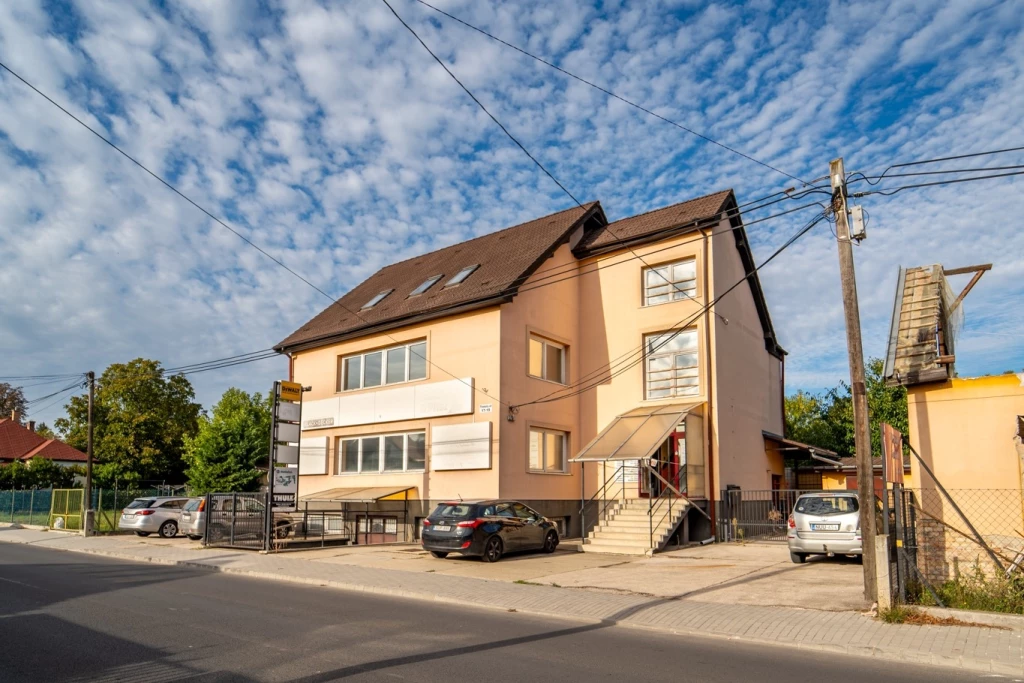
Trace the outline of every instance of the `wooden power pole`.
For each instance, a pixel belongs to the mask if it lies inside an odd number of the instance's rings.
[[[837,237],[853,404],[858,491],[860,503],[860,523],[863,547],[863,578],[865,599],[873,603],[878,600],[875,552],[875,516],[874,475],[872,461],[864,361],[851,234],[848,218],[846,177],[843,158],[830,161],[830,173]]]

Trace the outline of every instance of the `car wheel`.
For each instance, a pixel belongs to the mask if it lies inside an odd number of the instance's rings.
[[[202,535],[189,535],[188,537],[190,540],[197,541],[202,539]]]
[[[792,562],[797,564],[801,564],[805,563],[807,558],[807,554],[805,553],[790,552],[790,558]]]
[[[137,531],[136,530],[135,534],[141,537],[147,537],[149,536],[151,532]]]
[[[160,536],[164,538],[174,538],[178,533],[178,528],[175,522],[171,521],[166,521],[160,526],[159,531]]]
[[[443,559],[447,557],[448,556],[448,552],[430,551],[430,554],[435,558],[439,559]]]
[[[555,531],[551,531],[546,535],[543,547],[543,551],[546,553],[554,553],[558,544],[558,537]]]
[[[503,551],[503,544],[501,540],[498,536],[492,536],[485,542],[483,554],[481,559],[485,562],[493,563],[498,561],[502,557]]]
[[[278,524],[275,528],[275,538],[280,540],[288,538],[289,532],[289,525],[286,521]]]

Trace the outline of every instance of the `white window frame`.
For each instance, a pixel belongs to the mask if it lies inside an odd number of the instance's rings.
[[[644,396],[646,400],[660,400],[699,396],[701,390],[700,346],[697,328],[689,328],[679,332],[674,342],[681,337],[692,338],[692,351],[667,348],[673,343],[663,344],[652,353],[650,346],[658,340],[676,333],[673,331],[648,334],[643,336],[644,359]],[[652,395],[652,386],[653,382],[668,382],[668,393],[664,395]],[[693,355],[693,365],[676,365],[680,362],[678,357]],[[670,367],[666,369],[652,370],[652,366],[670,358]],[[652,373],[658,373],[657,377],[652,378]],[[689,382],[695,378],[696,382]]]
[[[696,298],[698,294],[698,278],[696,258],[690,257],[642,269],[643,302],[645,306],[655,306],[682,300],[691,300]],[[674,268],[689,263],[693,264],[694,277],[690,280],[675,280],[673,274]],[[656,282],[652,285],[648,281],[652,273],[664,271],[661,276],[655,276]],[[653,296],[667,296],[669,300],[654,302],[650,301]],[[664,287],[665,293],[652,295],[650,290]],[[692,282],[692,286],[680,287],[680,283],[689,283]]]
[[[394,292],[393,288],[378,293],[365,304],[361,308],[361,310],[368,310],[374,307]]]
[[[443,288],[454,287],[460,285],[464,282],[480,267],[478,263],[473,265],[468,266],[460,270],[454,275],[444,284]]]
[[[426,338],[399,345],[367,351],[355,354],[340,356],[338,362],[338,376],[337,389],[338,393],[356,391],[369,388],[378,389],[393,385],[423,380],[429,377],[429,367],[427,343]],[[387,358],[388,352],[396,349],[404,349],[404,367],[403,380],[387,382]],[[366,386],[366,357],[375,354],[381,354],[380,384]],[[412,347],[423,343],[424,377],[410,378],[412,354]],[[357,387],[347,388],[346,366],[348,361],[356,358],[360,358],[359,383]]]
[[[415,430],[407,432],[360,435],[348,437],[337,437],[336,446],[335,468],[334,472],[335,476],[353,476],[377,474],[420,473],[426,471],[426,431]],[[403,450],[403,469],[385,469],[385,438],[402,436]],[[423,468],[409,469],[409,449],[410,435],[423,435],[424,453]],[[376,469],[370,470],[363,470],[363,440],[378,439],[378,465]],[[343,471],[344,443],[355,441],[357,445],[357,471]]]
[[[565,475],[569,470],[569,455],[570,433],[565,430],[536,426],[529,426],[528,430],[527,451],[527,471],[532,474]],[[562,439],[562,468],[557,470],[553,469],[547,469],[547,435],[556,435]],[[540,469],[533,468],[530,461],[530,451],[534,433],[540,434]]]
[[[531,333],[528,338],[527,351],[527,374],[533,378],[564,385],[567,384],[568,367],[568,345],[554,341],[539,335]],[[558,348],[561,352],[561,378],[556,380],[547,378],[547,346]],[[531,372],[531,360],[530,356],[531,344],[529,343],[535,341],[541,343],[541,375],[536,375]]]

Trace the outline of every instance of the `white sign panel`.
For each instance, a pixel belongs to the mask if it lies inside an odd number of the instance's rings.
[[[300,448],[299,475],[327,475],[328,451],[329,437],[311,437],[307,436],[302,441]]]
[[[464,414],[473,414],[473,378],[464,378],[355,394],[303,402],[302,430],[322,429]]]
[[[274,467],[274,476],[273,499],[272,505],[273,509],[279,511],[291,511],[295,510],[298,485],[298,470],[294,467]]]
[[[298,424],[286,423],[278,423],[277,428],[276,440],[280,442],[291,443],[295,443],[299,442],[300,436],[300,429]]]
[[[299,455],[299,446],[276,444],[274,446],[275,455],[274,459],[276,463],[294,465],[298,463]]]
[[[493,404],[480,404],[479,409],[481,413],[491,413],[493,409]]]
[[[299,422],[301,409],[299,403],[283,402],[279,402],[277,405],[277,416],[279,420],[294,422]]]
[[[491,465],[491,421],[484,422],[437,426],[431,427],[431,469],[435,471],[454,470],[489,469]]]

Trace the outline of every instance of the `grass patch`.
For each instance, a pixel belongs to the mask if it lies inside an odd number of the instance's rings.
[[[521,580],[516,580],[512,583],[523,585],[541,586],[545,584],[543,584],[525,580],[519,579]]]
[[[1001,573],[987,574],[976,561],[969,572],[961,572],[958,563],[954,563],[954,579],[934,587],[944,605],[951,608],[1012,614],[1024,614],[1024,576],[1014,574],[1008,577]],[[926,605],[935,605],[934,601],[928,590],[922,590],[918,603]]]
[[[1011,630],[1005,627],[966,621],[953,617],[937,617],[925,612],[903,605],[893,605],[890,609],[879,611],[879,618],[886,623],[895,624],[927,625],[942,626],[973,626],[1003,630]]]

